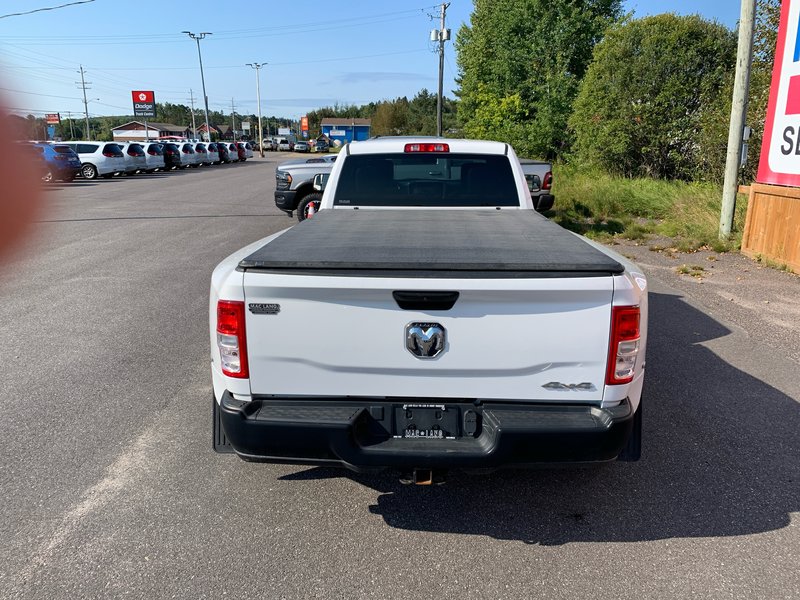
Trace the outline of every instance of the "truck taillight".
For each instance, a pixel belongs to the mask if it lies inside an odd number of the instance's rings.
[[[640,308],[636,306],[612,306],[611,328],[606,385],[613,385],[626,384],[633,380],[636,362],[640,346]]]
[[[403,151],[407,153],[420,152],[449,152],[449,145],[444,143],[416,143],[414,144],[406,144]]]
[[[223,374],[237,378],[245,378],[249,377],[246,349],[245,320],[245,313],[244,302],[219,300],[217,304],[217,325],[216,329],[218,349],[219,349]]]
[[[550,190],[552,186],[553,177],[552,172],[547,172],[542,183],[542,189],[545,190]]]

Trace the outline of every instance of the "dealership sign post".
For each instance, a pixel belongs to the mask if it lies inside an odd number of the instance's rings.
[[[783,0],[782,4],[771,86],[756,182],[750,186],[746,220],[741,245],[742,253],[753,258],[763,257],[800,272],[800,185],[800,0]]]
[[[134,112],[134,116],[140,117],[144,117],[144,123],[146,140],[149,140],[149,132],[146,118],[155,118],[156,114],[155,109],[154,91],[139,91],[132,91],[132,95]]]
[[[800,0],[783,0],[768,108],[767,112],[757,179],[758,183],[792,186],[800,186]]]

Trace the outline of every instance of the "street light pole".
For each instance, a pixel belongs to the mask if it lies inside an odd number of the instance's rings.
[[[257,89],[258,117],[259,146],[260,152],[260,157],[264,158],[263,142],[262,119],[260,93],[260,78],[259,74],[260,68],[269,63],[247,63],[246,66],[249,66],[254,69],[256,73]]]
[[[203,93],[206,125],[207,129],[206,128],[207,141],[211,141],[210,129],[211,125],[209,121],[208,106],[208,98],[205,86],[201,51],[200,48],[200,40],[204,39],[207,35],[212,35],[212,32],[202,32],[197,34],[187,31],[181,32],[188,35],[188,36],[196,41],[200,66],[201,78]]]

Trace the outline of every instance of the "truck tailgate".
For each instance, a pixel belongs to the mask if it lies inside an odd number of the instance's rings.
[[[462,278],[356,277],[244,270],[247,343],[252,394],[504,399],[513,400],[598,401],[602,399],[607,355],[613,284],[612,276],[489,278]],[[446,331],[444,351],[434,358],[420,359],[406,348],[407,327],[412,323],[438,324]],[[393,291],[458,291],[458,299],[449,310],[405,310],[397,304]]]

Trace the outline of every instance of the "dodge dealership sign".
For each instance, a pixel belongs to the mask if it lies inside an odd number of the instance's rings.
[[[783,0],[772,81],[757,180],[762,183],[795,186],[800,186],[800,0]]]
[[[144,117],[155,117],[155,106],[154,91],[132,91],[133,107],[135,116]]]

